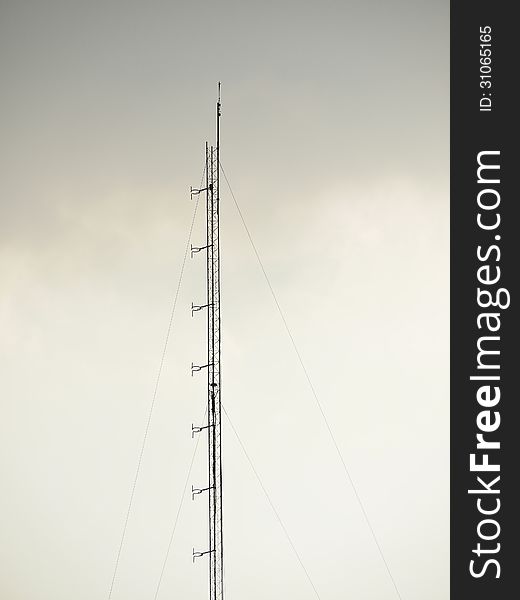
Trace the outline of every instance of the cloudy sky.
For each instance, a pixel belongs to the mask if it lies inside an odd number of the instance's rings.
[[[449,4],[447,0],[199,1],[0,0],[0,401],[0,475],[0,597],[10,600],[107,600],[110,584],[194,207],[187,190],[201,180],[205,139],[213,141],[216,82],[222,80],[222,163],[403,600],[448,599],[448,262]],[[396,600],[398,596],[368,528],[269,291],[227,187],[222,182],[223,403],[322,600]],[[205,358],[205,316],[190,317],[189,306],[205,299],[205,260],[201,256],[187,261],[112,596],[113,600],[153,600],[194,448],[189,430],[204,414],[205,376],[191,378],[189,367]],[[223,423],[226,598],[255,600],[316,597],[227,421]],[[207,598],[207,562],[191,563],[191,551],[207,547],[206,499],[186,495],[157,598]],[[205,484],[206,447],[202,438],[187,486]],[[192,243],[205,240],[203,205],[196,214]]]

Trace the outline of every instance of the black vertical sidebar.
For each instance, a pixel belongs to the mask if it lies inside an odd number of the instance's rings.
[[[518,594],[520,576],[519,499],[520,475],[520,433],[519,404],[520,354],[518,350],[518,281],[520,274],[520,232],[516,218],[520,202],[517,157],[518,105],[514,91],[518,70],[518,24],[513,14],[516,3],[503,1],[451,0],[451,387],[451,598],[458,600],[509,600]]]

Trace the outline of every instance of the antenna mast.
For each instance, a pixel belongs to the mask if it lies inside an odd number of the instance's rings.
[[[209,554],[209,578],[210,600],[223,600],[223,547],[222,492],[221,429],[221,383],[220,346],[221,332],[220,299],[219,194],[219,166],[220,126],[221,106],[219,81],[218,88],[218,98],[216,106],[216,146],[209,146],[206,142],[206,187],[202,189],[191,189],[191,196],[206,192],[207,235],[206,246],[191,248],[191,255],[206,249],[207,255],[207,305],[192,305],[192,314],[206,308],[207,312],[207,364],[201,366],[192,364],[192,374],[207,368],[208,399],[207,412],[208,420],[206,425],[199,427],[192,427],[192,435],[207,429],[208,441],[208,485],[204,488],[192,488],[192,498],[204,492],[208,492],[209,528],[209,549],[203,552],[193,550],[193,559]]]

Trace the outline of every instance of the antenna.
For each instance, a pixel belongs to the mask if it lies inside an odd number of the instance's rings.
[[[222,507],[221,418],[221,376],[220,351],[221,329],[220,306],[220,250],[219,193],[221,86],[219,81],[216,109],[216,146],[209,146],[206,142],[206,186],[202,189],[190,189],[191,196],[206,192],[206,213],[207,235],[206,246],[191,247],[192,256],[206,249],[207,254],[207,302],[203,304],[191,304],[192,315],[207,308],[207,364],[202,366],[191,364],[192,375],[207,368],[208,420],[206,425],[199,427],[192,426],[192,436],[206,430],[208,435],[208,485],[202,488],[192,488],[192,499],[206,491],[208,495],[209,537],[209,549],[205,551],[193,551],[193,562],[197,558],[209,555],[209,600],[223,600],[223,530]]]

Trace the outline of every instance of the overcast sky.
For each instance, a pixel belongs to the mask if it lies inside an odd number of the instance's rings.
[[[216,82],[222,80],[222,163],[403,600],[447,600],[449,576],[448,258],[449,8],[448,0],[196,1],[0,0],[0,403],[0,597],[15,600],[106,600],[194,207],[188,188],[201,180],[205,139],[213,142]],[[222,400],[322,600],[394,600],[398,598],[339,460],[228,191],[222,181]],[[190,377],[190,364],[205,360],[205,314],[191,318],[188,306],[205,300],[205,261],[202,255],[187,262],[112,599],[153,600],[194,447],[189,428],[204,416],[205,376]],[[315,596],[227,421],[223,424],[226,599],[312,600]],[[207,500],[186,496],[157,599],[207,597],[207,559],[191,564],[191,551],[207,549]],[[203,486],[206,476],[206,444],[201,438],[188,486]],[[205,241],[203,205],[194,220],[193,244]]]

